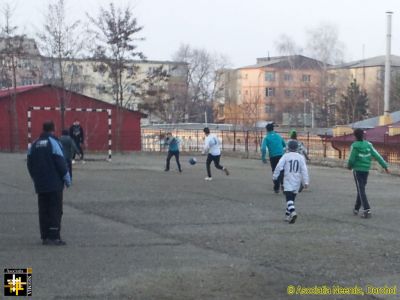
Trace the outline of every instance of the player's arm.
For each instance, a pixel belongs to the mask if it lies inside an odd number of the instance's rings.
[[[355,149],[351,145],[351,150],[347,166],[348,169],[351,170],[353,168],[356,157],[357,154]]]
[[[281,171],[284,169],[286,162],[286,155],[283,155],[279,161],[277,165],[273,174],[273,180],[277,180],[279,176]]]
[[[377,151],[370,142],[370,147],[372,156],[376,159],[381,166],[381,167],[385,169],[386,172],[390,172],[388,170],[388,164]]]
[[[52,155],[55,167],[59,175],[63,180],[66,186],[69,187],[71,184],[71,178],[67,168],[67,164],[63,155],[62,150],[58,142],[54,139],[50,137],[49,139],[51,144],[52,150]]]
[[[306,189],[309,185],[309,177],[308,170],[304,157],[301,156],[300,160],[299,161],[300,165],[300,169],[302,177],[302,181]]]
[[[263,162],[266,162],[267,146],[266,136],[265,138],[264,136],[261,146],[261,158]]]

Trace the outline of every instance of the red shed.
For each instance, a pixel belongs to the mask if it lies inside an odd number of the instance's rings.
[[[85,138],[85,150],[105,152],[109,149],[109,140],[111,139],[111,149],[119,151],[141,151],[141,134],[140,121],[145,115],[139,112],[125,109],[119,109],[121,127],[120,125],[119,138],[117,132],[117,106],[86,96],[49,85],[37,85],[17,87],[15,106],[17,121],[12,118],[13,104],[11,90],[0,90],[0,151],[26,150],[28,145],[28,111],[30,111],[30,131],[32,139],[36,139],[41,132],[42,123],[47,120],[53,120],[56,126],[56,135],[60,134],[61,126],[60,97],[64,95],[65,109],[64,117],[66,130],[70,127],[75,119],[79,120],[84,130]],[[15,125],[18,130],[18,142],[13,134]]]

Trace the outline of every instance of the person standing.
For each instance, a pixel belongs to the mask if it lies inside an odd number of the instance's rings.
[[[179,160],[179,140],[175,137],[173,137],[171,132],[168,132],[166,136],[165,142],[165,146],[168,146],[168,152],[167,156],[166,163],[165,171],[169,171],[170,167],[170,160],[174,155],[178,168],[179,172],[182,172],[181,166]]]
[[[300,190],[304,185],[304,188],[308,188],[309,182],[309,177],[305,159],[302,155],[298,153],[298,144],[296,140],[292,140],[288,142],[288,148],[289,152],[285,153],[281,158],[278,163],[273,174],[273,179],[276,180],[278,179],[280,175],[282,170],[284,171],[284,192],[286,199],[286,220],[291,224],[295,223],[297,218],[297,214],[295,210],[295,199]]]
[[[294,129],[290,131],[289,136],[290,140],[288,142],[291,140],[293,140],[297,142],[298,144],[298,148],[297,152],[305,157],[305,158],[308,162],[310,159],[308,155],[307,151],[303,143],[297,139],[297,133]]]
[[[388,173],[390,173],[388,169],[388,164],[376,150],[370,142],[364,140],[364,131],[361,129],[354,129],[354,135],[357,140],[351,144],[351,151],[347,166],[349,170],[353,170],[353,174],[357,190],[357,196],[353,212],[354,215],[358,215],[361,207],[364,209],[360,216],[363,218],[371,218],[371,210],[366,194],[365,189],[371,165],[371,161],[372,157],[375,158],[382,167]]]
[[[60,234],[62,212],[63,192],[64,186],[69,187],[71,184],[71,180],[59,141],[54,136],[54,123],[51,121],[43,123],[43,131],[39,138],[32,144],[28,151],[27,160],[27,165],[29,173],[33,181],[38,198],[40,232],[43,245],[65,245],[66,243],[61,239]]]
[[[74,141],[79,151],[78,153],[80,154],[82,162],[84,158],[84,155],[82,147],[84,143],[84,133],[83,128],[82,128],[78,119],[76,119],[71,127],[70,126],[69,133],[71,137]],[[76,153],[75,153],[72,158],[74,161],[75,159]]]
[[[220,160],[221,154],[220,143],[217,136],[213,134],[210,134],[210,131],[208,127],[205,127],[203,130],[205,137],[204,147],[203,154],[207,154],[206,167],[207,173],[207,177],[205,177],[206,182],[207,181],[211,181],[212,179],[211,170],[210,168],[211,162],[214,162],[215,167],[220,170],[224,171],[227,176],[229,175],[229,172],[227,168],[220,165]]]
[[[79,153],[79,150],[76,145],[74,141],[69,135],[69,131],[64,129],[63,131],[62,129],[62,134],[59,139],[60,142],[62,146],[62,149],[64,157],[67,163],[68,169],[72,181],[72,157],[76,154],[74,153]]]
[[[267,150],[269,155],[271,167],[272,169],[272,173],[274,173],[276,167],[279,161],[283,155],[285,151],[286,144],[283,138],[279,134],[274,131],[274,124],[269,122],[266,126],[267,133],[262,142],[261,148],[262,158],[261,156],[263,162],[266,163],[266,158]],[[274,182],[274,186],[273,188],[275,193],[279,193],[280,186],[284,185],[283,184],[283,170]]]

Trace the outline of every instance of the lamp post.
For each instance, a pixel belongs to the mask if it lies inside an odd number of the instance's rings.
[[[311,106],[310,108],[311,112],[311,128],[314,128],[314,103],[308,99],[305,99],[304,102],[304,114],[303,112],[304,131],[306,131],[306,103],[309,102],[310,102]]]
[[[310,100],[308,99],[304,99],[304,108],[303,117],[303,121],[304,131],[306,131],[306,103]]]

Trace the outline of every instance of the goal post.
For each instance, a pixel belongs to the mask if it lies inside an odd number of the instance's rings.
[[[66,107],[68,108],[64,108],[64,111],[77,112],[90,112],[107,113],[108,119],[108,161],[111,161],[112,155],[112,109],[96,108],[70,108]],[[27,125],[28,131],[27,135],[28,139],[28,150],[31,146],[32,142],[32,111],[59,111],[62,109],[59,107],[37,106],[30,106],[27,111]]]

